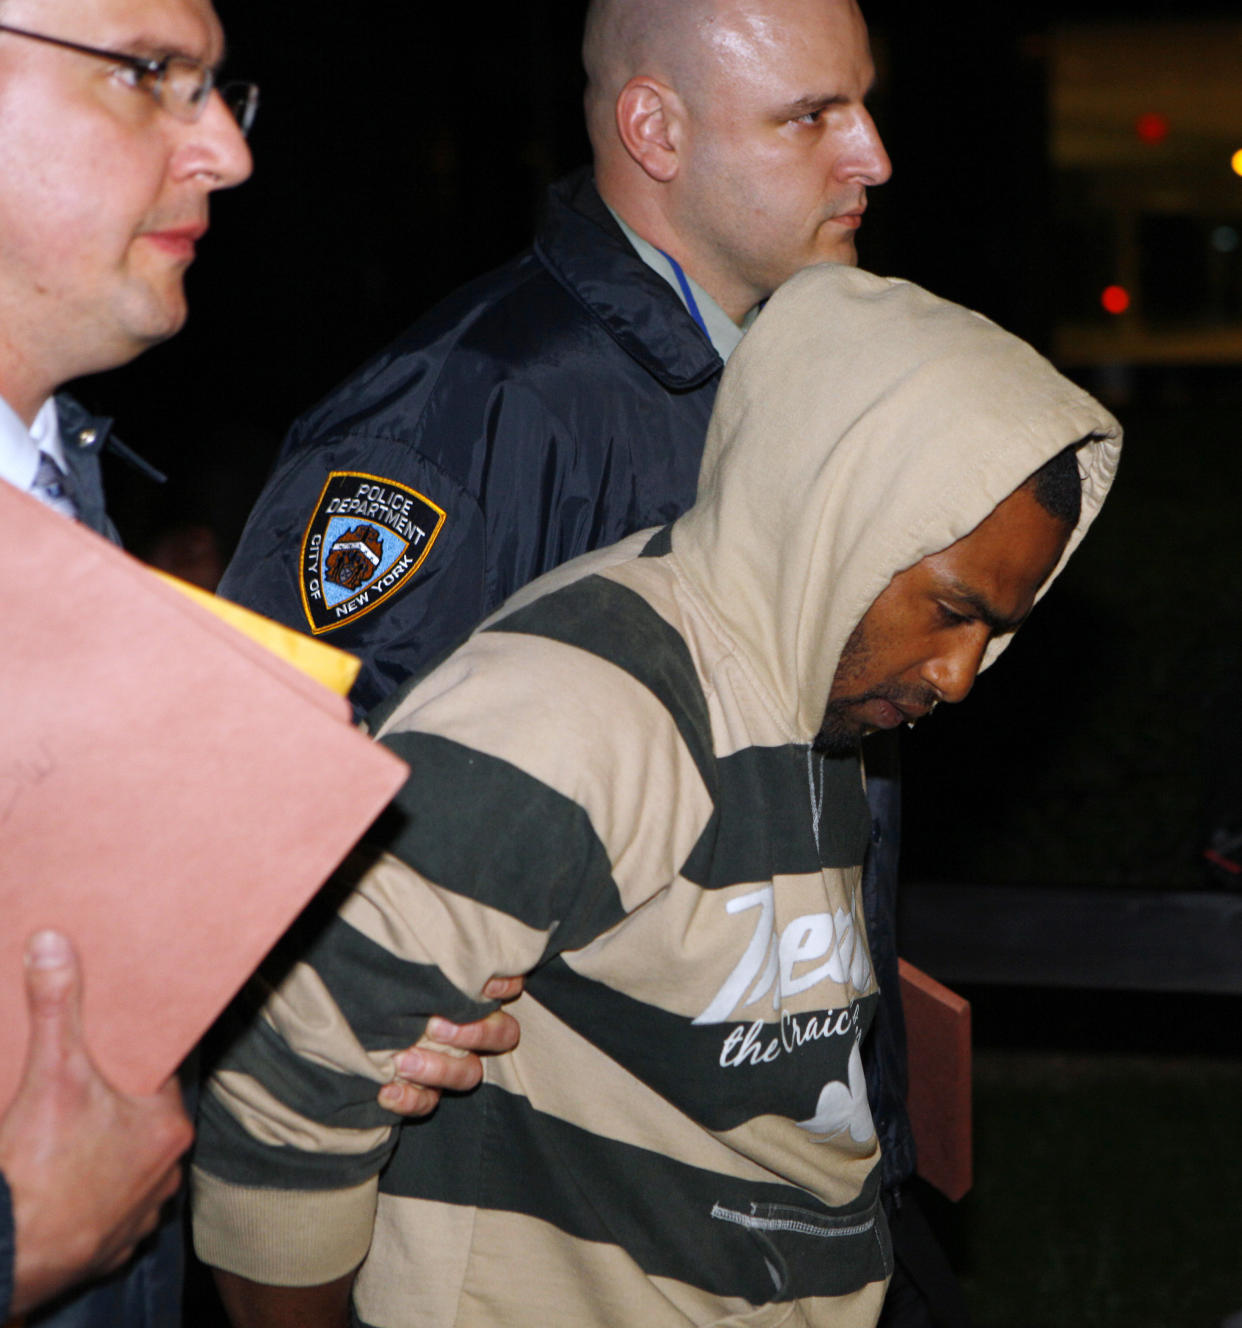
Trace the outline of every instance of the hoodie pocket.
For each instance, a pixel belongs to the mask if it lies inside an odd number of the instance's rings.
[[[877,1203],[857,1212],[837,1216],[792,1205],[752,1203],[744,1210],[716,1202],[711,1213],[712,1219],[737,1225],[748,1234],[771,1280],[771,1302],[789,1302],[808,1296],[844,1294],[892,1274],[892,1256],[887,1231]],[[789,1305],[768,1305],[768,1310],[789,1309]],[[752,1322],[769,1322],[761,1317]]]

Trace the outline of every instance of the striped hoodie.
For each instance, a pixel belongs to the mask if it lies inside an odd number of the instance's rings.
[[[1051,455],[1084,437],[1082,537],[1109,487],[1120,447],[1116,422],[1026,346],[986,320],[903,283],[832,265],[803,272],[775,295],[729,364],[710,426],[696,506],[670,527],[580,559],[530,585],[441,665],[384,706],[378,736],[410,764],[410,780],[372,836],[256,979],[205,1097],[195,1164],[195,1240],[203,1260],[263,1283],[313,1286],[360,1266],[354,1313],[372,1328],[581,1328],[585,1325],[872,1325],[892,1262],[879,1199],[878,1151],[858,1052],[876,1002],[858,885],[869,823],[858,760],[813,753],[838,658],[849,633],[894,574],[965,535]],[[374,1100],[430,1012],[473,1018],[488,977],[528,972],[517,1051],[489,1061],[479,1090],[444,1102],[428,1122],[399,1125]]]

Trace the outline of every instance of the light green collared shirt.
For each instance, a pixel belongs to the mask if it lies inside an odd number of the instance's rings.
[[[722,359],[726,363],[759,312],[759,304],[747,312],[739,328],[717,303],[688,273],[684,273],[713,347]],[[670,260],[657,248],[635,232],[610,206],[610,212],[638,254],[649,267],[666,280],[689,312],[689,307]]]

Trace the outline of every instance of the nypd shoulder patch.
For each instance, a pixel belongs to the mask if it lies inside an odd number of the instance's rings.
[[[319,635],[341,628],[384,603],[401,590],[421,567],[447,519],[443,509],[422,494],[395,481],[361,472],[330,472],[306,529],[301,548],[301,590],[303,605],[313,635]]]

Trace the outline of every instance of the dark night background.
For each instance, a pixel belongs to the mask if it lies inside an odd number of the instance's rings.
[[[458,5],[277,6],[219,0],[230,43],[229,72],[262,83],[253,180],[213,202],[213,226],[190,277],[191,323],[174,342],[81,387],[88,404],[118,417],[121,437],[171,475],[163,492],[114,466],[109,478],[118,525],[141,555],[160,530],[180,522],[210,523],[227,555],[289,421],[444,292],[511,256],[529,240],[543,185],[586,159],[578,52],[582,4],[574,0]],[[1242,407],[1237,364],[1136,369],[1116,406],[1130,438],[1116,495],[1085,549],[1013,648],[958,714],[940,714],[905,740],[908,879],[1196,890],[1206,885],[1200,852],[1209,818],[1238,782],[1237,676],[1242,637],[1236,503],[1242,471],[1235,440]],[[1234,1129],[1242,1097],[1236,1038],[1237,997],[976,989],[977,1192],[943,1221],[983,1328],[1217,1325],[1242,1303],[1236,1260],[1242,1174]],[[893,181],[873,194],[859,249],[864,266],[917,281],[1050,348],[1066,271],[1089,267],[1093,254],[1063,240],[1049,143],[1049,34],[1059,23],[1238,18],[1236,4],[1005,2],[949,6],[876,1],[866,6],[881,74],[873,109],[895,165]],[[1193,1074],[1171,1056],[1212,1054]]]
[[[162,492],[118,465],[109,477],[113,506],[129,547],[141,555],[170,523],[209,522],[227,555],[288,422],[444,292],[513,255],[530,237],[543,185],[587,158],[580,111],[580,0],[527,0],[513,5],[384,7],[274,7],[221,0],[230,46],[229,72],[260,80],[264,99],[252,140],[257,170],[246,186],[214,198],[212,227],[189,278],[191,322],[176,340],[83,387],[88,402],[121,420],[121,436],[171,475]],[[1187,586],[1164,550],[1190,551],[1232,533],[1232,511],[1191,516],[1202,494],[1237,490],[1232,430],[1238,373],[1235,366],[1136,373],[1121,413],[1131,440],[1122,481],[1097,533],[1004,664],[958,715],[938,716],[907,741],[909,766],[929,776],[910,781],[908,869],[911,875],[1197,884],[1196,847],[1222,745],[1211,725],[1233,683],[1240,629],[1236,591]],[[1233,17],[1231,5],[1132,3],[982,3],[953,7],[875,2],[867,7],[880,72],[874,110],[894,163],[893,181],[874,193],[859,245],[864,266],[909,278],[988,314],[1047,350],[1065,277],[1091,264],[1093,253],[1058,231],[1048,136],[1049,34],[1061,23]],[[1054,843],[1031,820],[1031,807],[1080,826]],[[1141,798],[1163,799],[1168,815],[1134,822],[1134,780]],[[1203,415],[1168,408],[1191,396]]]
[[[257,171],[245,186],[212,202],[213,228],[189,277],[192,321],[175,341],[91,385],[86,394],[121,417],[127,439],[172,472],[175,482],[156,506],[161,513],[210,504],[213,520],[237,519],[262,475],[270,449],[293,416],[438,296],[510,256],[528,241],[543,184],[587,158],[579,105],[581,0],[522,0],[522,4],[431,5],[360,6],[278,7],[221,0],[231,50],[228,71],[260,81],[264,100],[252,139]],[[1040,343],[1051,321],[1051,183],[1045,145],[1045,74],[1040,35],[1065,18],[1165,16],[1169,4],[980,4],[953,7],[876,2],[866,7],[881,69],[874,110],[896,166],[892,182],[875,192],[860,243],[865,266],[910,278],[982,311]],[[144,500],[135,497],[130,540],[145,538]],[[1231,6],[1195,5],[1194,12],[1230,14]]]

